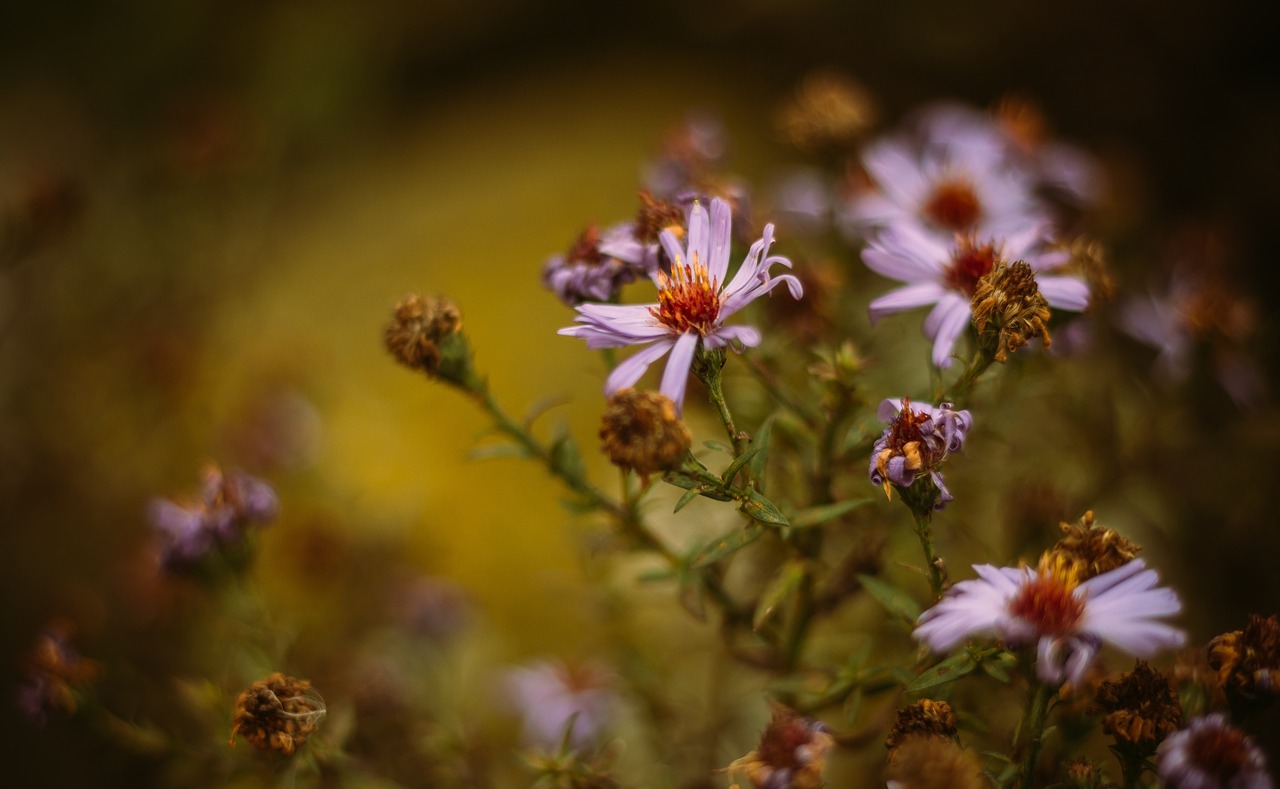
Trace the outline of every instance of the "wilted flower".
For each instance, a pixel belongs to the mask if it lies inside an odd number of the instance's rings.
[[[923,614],[913,635],[936,652],[947,652],[970,637],[998,636],[1011,646],[1037,645],[1036,673],[1045,684],[1078,683],[1105,641],[1135,657],[1150,657],[1160,651],[1183,645],[1184,633],[1158,620],[1181,611],[1180,600],[1171,589],[1156,586],[1159,577],[1139,559],[1082,582],[1077,564],[1050,552],[1043,556],[1038,568],[973,565],[980,577],[955,584],[944,598]]]
[[[615,465],[645,475],[673,468],[679,465],[691,446],[692,436],[688,428],[678,417],[674,403],[666,396],[657,392],[623,389],[607,399],[599,433],[605,453]]]
[[[523,720],[524,738],[528,743],[546,748],[553,748],[566,738],[566,727],[573,725],[567,741],[574,747],[582,747],[600,738],[612,724],[619,704],[613,676],[598,665],[584,664],[571,666],[555,661],[541,661],[510,671],[506,677],[506,686]]]
[[[1217,672],[1217,683],[1232,704],[1248,707],[1272,701],[1280,695],[1280,619],[1275,615],[1264,617],[1254,614],[1243,629],[1219,635],[1208,644],[1207,651],[1209,666]]]
[[[1141,547],[1112,530],[1095,524],[1095,517],[1093,511],[1088,511],[1074,524],[1061,523],[1060,527],[1065,534],[1052,549],[1054,553],[1063,554],[1078,565],[1082,581],[1122,566],[1135,558]]]
[[[1167,738],[1158,749],[1158,774],[1168,789],[1272,789],[1273,783],[1268,773],[1264,753],[1240,730],[1229,724],[1224,714],[1217,713],[1194,719],[1183,729]]]
[[[262,680],[256,682],[240,693],[234,705],[231,735],[228,743],[233,747],[238,736],[242,736],[260,750],[274,750],[286,755],[292,755],[318,727],[326,714],[326,706],[320,694],[310,686],[310,682],[277,672]]]
[[[756,749],[735,761],[727,768],[730,773],[744,773],[757,789],[818,789],[824,785],[823,775],[827,753],[835,742],[827,727],[819,721],[809,719],[782,705],[774,704],[771,721],[763,733]]]
[[[588,226],[566,253],[549,258],[542,271],[543,284],[568,306],[575,306],[586,301],[608,301],[616,297],[622,286],[634,281],[644,270],[639,261],[626,260],[608,251],[616,244],[632,242],[632,225],[628,223],[609,228],[602,234],[595,224]]]
[[[161,556],[168,566],[196,563],[216,547],[233,545],[242,540],[250,526],[268,523],[277,517],[279,502],[275,492],[268,483],[235,468],[226,474],[215,464],[208,464],[204,470],[204,485],[199,499],[181,503],[167,499],[155,498],[149,506],[149,518],[160,539]]]
[[[1010,237],[1049,219],[1046,209],[1035,194],[1035,180],[1026,167],[1010,158],[1008,141],[995,126],[960,122],[949,106],[933,108],[921,115],[915,131],[875,142],[864,150],[862,164],[876,188],[856,195],[844,213],[847,229],[862,237],[881,229],[903,225],[946,240],[956,233],[981,237]]]
[[[887,789],[985,789],[991,785],[982,772],[982,766],[976,753],[962,747],[952,738],[933,736],[908,737],[891,753],[886,768]]]
[[[422,371],[430,377],[461,385],[471,384],[470,352],[465,337],[462,333],[460,312],[454,303],[444,298],[428,298],[415,294],[409,294],[394,307],[392,319],[384,331],[384,345],[394,358],[409,368]]]
[[[592,349],[649,344],[614,369],[605,383],[606,396],[634,385],[654,361],[670,353],[659,390],[676,404],[677,414],[681,411],[689,373],[696,351],[758,346],[762,335],[752,326],[723,326],[725,319],[784,282],[796,299],[803,295],[799,281],[790,275],[770,276],[769,269],[776,264],[791,267],[787,258],[767,255],[773,240],[773,225],[766,225],[762,238],[755,242],[734,278],[725,285],[729,265],[731,217],[729,205],[719,198],[711,200],[711,219],[700,203],[694,205],[689,221],[688,242],[683,249],[676,235],[665,229],[659,238],[672,263],[670,274],[660,270],[652,276],[659,291],[656,305],[583,304],[577,307],[579,325],[561,329],[559,334],[583,338]]]
[[[447,578],[435,576],[419,576],[399,586],[394,599],[394,609],[401,624],[409,631],[438,642],[447,642],[464,630],[471,621],[472,607],[468,595],[459,585]]]
[[[46,627],[39,635],[24,661],[23,676],[18,688],[17,697],[18,706],[29,721],[39,728],[46,725],[52,712],[71,714],[77,710],[79,691],[97,678],[101,668],[97,662],[80,656],[69,642],[75,628],[66,620],[56,620]]]
[[[932,508],[941,509],[954,498],[945,487],[939,466],[948,454],[960,451],[973,420],[968,410],[955,411],[948,402],[935,407],[925,404],[913,404],[907,399],[885,399],[877,410],[878,419],[890,423],[873,447],[869,469],[869,478],[873,484],[883,486],[887,496],[891,494],[891,484],[904,490],[911,487],[918,478],[927,476],[938,491]]]
[[[1103,714],[1103,731],[1115,738],[1116,749],[1143,758],[1150,756],[1164,739],[1181,727],[1183,722],[1181,706],[1177,695],[1164,675],[1150,668],[1146,662],[1139,660],[1132,671],[1121,675],[1118,680],[1102,682],[1097,691],[1094,704],[1089,711],[1094,714]]]
[[[958,735],[957,723],[953,710],[947,702],[926,699],[899,710],[896,719],[885,744],[891,752],[910,739],[918,737],[940,737],[954,740]]]
[[[1017,261],[1010,265],[998,260],[991,271],[980,280],[971,301],[973,324],[978,336],[978,345],[997,362],[1006,363],[1009,354],[1025,346],[1033,338],[1041,339],[1046,349],[1052,344],[1047,325],[1051,314],[1046,300],[1038,288],[1034,273],[1027,262]]]
[[[933,304],[924,324],[924,335],[933,341],[932,361],[939,367],[949,367],[955,342],[972,320],[974,298],[983,279],[1005,261],[1024,261],[1035,274],[1034,282],[1050,307],[1074,311],[1083,310],[1089,303],[1089,287],[1078,277],[1051,273],[1069,260],[1068,251],[1049,247],[1044,224],[1025,225],[1009,236],[963,234],[945,239],[931,235],[905,223],[887,229],[871,240],[862,253],[863,262],[876,273],[908,284],[871,301],[868,310],[872,322],[890,314]]]

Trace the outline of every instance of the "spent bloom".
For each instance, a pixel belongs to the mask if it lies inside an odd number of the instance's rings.
[[[980,577],[957,583],[942,600],[923,614],[913,635],[936,652],[947,652],[973,636],[997,636],[1013,647],[1037,644],[1036,671],[1045,684],[1078,683],[1104,643],[1108,643],[1135,657],[1150,657],[1160,651],[1181,646],[1185,640],[1183,632],[1159,620],[1181,611],[1181,602],[1171,589],[1157,586],[1157,574],[1138,559],[1103,574],[1081,581],[1078,563],[1053,552],[1044,554],[1037,568],[973,565]]]
[[[731,774],[743,773],[757,789],[819,789],[825,785],[823,777],[827,753],[834,744],[834,740],[827,726],[819,721],[807,718],[781,704],[774,704],[772,717],[755,750],[733,762],[726,770]]]
[[[233,707],[232,729],[229,744],[234,747],[237,736],[242,736],[260,750],[272,750],[291,756],[317,728],[328,712],[324,700],[308,681],[277,672],[262,680],[257,681],[240,693]]]
[[[605,383],[606,396],[634,385],[653,362],[670,353],[659,390],[681,410],[690,370],[699,347],[708,350],[758,346],[762,335],[752,326],[725,326],[724,320],[784,282],[795,299],[803,294],[799,281],[792,275],[771,276],[768,271],[775,264],[791,267],[788,259],[767,254],[773,242],[773,225],[765,225],[762,237],[753,244],[737,273],[727,282],[730,251],[731,207],[723,200],[712,198],[710,216],[700,203],[694,203],[688,223],[687,244],[683,246],[671,229],[662,230],[660,241],[671,262],[670,273],[659,269],[651,275],[658,288],[658,303],[645,305],[579,304],[577,324],[560,330],[559,334],[583,338],[592,349],[647,345],[615,368]]]
[[[891,484],[903,489],[910,488],[919,477],[928,475],[938,492],[933,508],[941,509],[954,498],[946,488],[938,468],[947,455],[961,450],[967,433],[972,425],[972,418],[968,410],[955,411],[948,402],[935,407],[927,404],[913,404],[907,399],[885,399],[877,410],[878,419],[889,423],[873,447],[869,469],[869,478],[873,484],[883,486],[887,496],[891,494]]]
[[[619,703],[612,675],[600,667],[592,664],[570,665],[554,661],[540,661],[511,671],[506,675],[506,685],[516,709],[523,719],[523,735],[526,743],[552,749],[565,738],[566,728],[572,722],[573,729],[567,741],[575,747],[582,747],[600,738],[611,725]]]
[[[1089,305],[1089,286],[1079,277],[1053,272],[1070,261],[1069,250],[1050,247],[1046,225],[1030,224],[1007,236],[983,235],[956,235],[948,239],[931,235],[912,225],[902,224],[885,230],[870,241],[861,254],[864,263],[876,273],[906,284],[872,301],[867,309],[873,323],[886,315],[926,306],[933,306],[923,325],[924,335],[933,342],[932,361],[939,367],[949,367],[954,345],[973,318],[973,299],[984,279],[1004,262],[1023,261],[1029,266],[1041,294],[1049,306],[1076,312]]]
[[[1280,619],[1275,615],[1264,617],[1254,614],[1243,629],[1225,633],[1214,638],[1207,646],[1208,665],[1217,672],[1216,682],[1231,703],[1244,708],[1262,706],[1280,696]]]
[[[251,525],[268,523],[277,517],[279,502],[275,492],[268,483],[237,469],[224,474],[216,464],[210,464],[204,469],[201,495],[194,501],[181,502],[160,498],[153,499],[149,506],[149,518],[160,539],[160,550],[165,565],[174,566],[197,562],[216,547],[234,545],[242,539]]]
[[[1183,729],[1170,736],[1160,745],[1157,757],[1158,775],[1168,789],[1271,789],[1274,785],[1268,773],[1264,753],[1240,730],[1229,723],[1223,714],[1215,713],[1193,720]]]
[[[100,665],[95,661],[82,657],[70,643],[75,628],[69,621],[59,619],[54,621],[40,633],[25,659],[22,679],[17,690],[17,702],[21,711],[34,726],[43,727],[54,712],[73,714],[79,705],[82,690],[95,680],[100,672]]]
[[[641,256],[629,261],[621,256],[632,250],[632,226],[628,223],[613,226],[602,232],[594,223],[586,228],[566,253],[549,258],[543,268],[542,281],[565,305],[572,306],[589,301],[607,301],[613,299],[623,286],[635,280],[644,270]]]

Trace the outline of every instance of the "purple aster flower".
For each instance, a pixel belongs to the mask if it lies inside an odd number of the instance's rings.
[[[639,275],[656,269],[658,244],[645,244],[635,239],[633,222],[613,226],[601,233],[597,225],[588,226],[567,253],[550,258],[545,265],[542,274],[543,284],[569,307],[590,301],[608,301],[616,297],[621,287],[634,281]]]
[[[232,544],[241,539],[249,526],[265,524],[275,519],[278,513],[279,501],[274,489],[266,482],[239,470],[224,474],[218,466],[211,464],[204,470],[201,498],[194,502],[178,502],[161,498],[154,499],[148,507],[148,519],[160,538],[160,552],[166,565],[172,566],[196,563],[216,546]]]
[[[922,615],[913,636],[937,652],[947,652],[972,636],[998,636],[1011,646],[1037,645],[1036,675],[1047,684],[1078,683],[1105,641],[1131,655],[1144,658],[1183,645],[1186,636],[1179,630],[1158,620],[1181,611],[1181,604],[1173,590],[1157,586],[1158,576],[1138,559],[1081,582],[1076,564],[1065,556],[1046,552],[1035,570],[1026,567],[998,568],[991,565],[973,565],[980,577],[955,584],[943,599]]]
[[[515,706],[523,718],[523,737],[527,743],[550,749],[555,747],[564,737],[566,728],[573,718],[573,729],[569,742],[576,747],[582,747],[600,738],[612,724],[617,712],[618,698],[613,686],[613,676],[596,665],[569,666],[555,661],[541,661],[510,671],[506,678],[507,686]]]
[[[991,237],[979,244],[977,236],[955,236],[949,243],[907,224],[900,224],[881,232],[863,249],[862,260],[877,274],[908,283],[872,301],[868,309],[873,322],[886,315],[923,306],[934,305],[923,326],[925,336],[933,341],[932,359],[935,365],[944,368],[950,366],[953,347],[972,318],[971,300],[981,279],[990,273],[998,260],[1026,262],[1036,274],[1036,283],[1050,306],[1073,311],[1083,310],[1089,303],[1089,286],[1078,277],[1049,273],[1068,262],[1070,256],[1067,250],[1048,248],[1045,225],[1033,225],[1001,241]]]
[[[878,406],[877,417],[889,424],[874,445],[869,466],[869,478],[873,484],[883,486],[888,496],[891,484],[907,489],[922,475],[928,475],[938,490],[938,497],[933,507],[940,510],[954,498],[946,488],[938,467],[947,454],[959,451],[972,424],[971,414],[968,410],[955,411],[950,403],[944,403],[935,408],[927,404],[912,404],[908,399],[886,399]]]
[[[74,713],[79,703],[80,691],[98,676],[100,669],[98,662],[82,657],[70,643],[75,628],[69,621],[59,619],[54,621],[41,632],[26,657],[22,679],[15,694],[18,707],[31,723],[38,728],[44,727],[54,712]]]
[[[1165,739],[1157,750],[1158,775],[1168,789],[1272,789],[1273,783],[1268,773],[1264,753],[1240,730],[1230,725],[1222,713],[1214,713],[1191,721],[1186,727]]]
[[[762,237],[753,244],[734,278],[727,282],[730,250],[731,210],[727,202],[713,197],[710,216],[700,203],[694,203],[689,220],[687,245],[683,247],[670,229],[661,231],[660,242],[672,262],[670,274],[660,269],[651,275],[658,288],[658,303],[646,305],[583,304],[577,307],[579,325],[560,329],[559,334],[583,338],[592,349],[648,345],[612,370],[605,384],[606,397],[635,384],[653,362],[670,353],[659,390],[681,409],[692,362],[698,349],[756,347],[762,335],[751,326],[724,326],[724,320],[783,282],[795,298],[802,297],[802,286],[793,275],[770,276],[769,271],[774,264],[791,267],[786,257],[767,255],[773,240],[773,224],[765,225]]]
[[[1049,220],[1047,209],[1035,194],[1036,183],[1030,171],[1010,159],[1008,141],[994,124],[961,123],[954,113],[936,110],[921,116],[914,131],[872,143],[863,153],[862,163],[875,188],[858,194],[846,208],[843,217],[846,230],[863,238],[884,227],[907,224],[946,238],[957,233],[1004,237]]]

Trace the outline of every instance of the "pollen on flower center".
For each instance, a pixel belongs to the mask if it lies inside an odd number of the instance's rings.
[[[971,237],[960,241],[953,254],[951,262],[944,271],[945,284],[952,289],[960,292],[971,299],[976,291],[980,280],[991,272],[1001,255],[995,244],[989,243],[980,245]]]
[[[658,306],[649,308],[651,315],[678,334],[693,331],[704,337],[714,330],[720,312],[721,302],[717,282],[710,277],[707,267],[695,257],[687,264],[678,260],[673,263],[670,274],[659,272]]]
[[[1078,583],[1078,573],[1075,563],[1067,557],[1046,553],[1041,559],[1035,578],[1025,582],[1009,604],[1009,613],[1031,625],[1041,635],[1063,636],[1073,633],[1084,612],[1085,601],[1074,593]]]
[[[977,224],[983,213],[981,203],[970,182],[962,178],[949,178],[938,183],[921,207],[925,217],[936,224],[955,231],[965,231]]]

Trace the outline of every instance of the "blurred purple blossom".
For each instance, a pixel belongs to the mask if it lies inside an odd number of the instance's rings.
[[[614,687],[614,676],[600,666],[593,664],[570,666],[558,661],[544,660],[507,672],[505,684],[513,704],[523,719],[523,738],[527,743],[549,749],[558,746],[572,718],[573,729],[569,741],[572,746],[581,747],[600,739],[613,724],[618,711],[619,699]]]
[[[148,518],[159,539],[162,559],[167,566],[191,564],[199,561],[217,546],[238,543],[245,535],[249,526],[267,524],[276,518],[279,508],[278,496],[269,484],[240,470],[233,470],[225,474],[218,466],[211,464],[203,472],[204,478],[200,498],[189,502],[179,502],[162,498],[153,499],[148,508]]]

